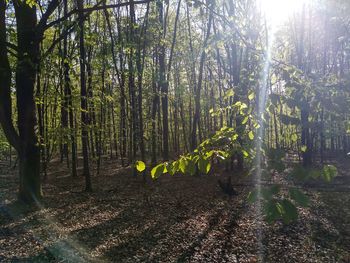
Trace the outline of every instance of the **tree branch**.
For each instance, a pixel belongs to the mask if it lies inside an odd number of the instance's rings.
[[[37,26],[37,28],[38,36],[41,38],[44,32],[47,28],[46,27],[47,22],[49,18],[53,13],[59,5],[61,0],[52,0],[48,5],[46,12],[44,13],[39,22]]]
[[[103,2],[103,0],[99,2],[95,5],[95,6],[81,10],[83,13],[87,13],[91,14],[91,12],[95,11],[121,7],[128,6],[132,3],[128,2],[126,2],[117,4],[105,5],[101,5]],[[67,20],[69,18],[73,15],[78,13],[78,9],[76,8],[75,8],[62,17],[57,19],[57,20],[51,22],[45,26],[44,27],[44,31],[49,28],[57,24]],[[153,1],[155,0],[141,0],[133,2],[133,4],[145,4]]]
[[[9,42],[6,42],[6,46],[9,48],[10,48],[15,51],[17,52],[18,51],[18,47],[14,44]]]

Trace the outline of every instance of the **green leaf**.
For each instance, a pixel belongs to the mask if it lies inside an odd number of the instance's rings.
[[[242,110],[248,108],[248,105],[245,103],[241,103],[240,108],[241,113],[242,115]]]
[[[249,119],[249,116],[247,116],[243,119],[242,123],[243,125],[247,123]]]
[[[25,1],[28,6],[29,4],[29,8],[30,6],[31,8],[37,4],[35,0],[27,0]]]
[[[268,223],[271,223],[275,221],[281,217],[281,207],[279,203],[278,203],[274,200],[270,200],[264,204],[264,208],[265,218]]]
[[[187,162],[187,164],[185,168],[185,173],[190,175],[194,175],[196,171],[196,167],[194,161],[190,159],[188,159]]]
[[[182,157],[179,162],[179,168],[182,173],[185,174],[187,163],[187,159],[183,157]]]
[[[179,161],[174,161],[173,163],[168,165],[167,169],[169,174],[172,175],[173,175],[179,171]]]
[[[323,168],[322,172],[322,176],[325,181],[328,182],[332,181],[333,178],[336,177],[338,172],[337,173],[337,168],[333,165],[325,165]]]
[[[248,96],[249,101],[250,100],[253,100],[255,96],[255,93],[252,91],[251,91]]]
[[[211,151],[205,153],[206,157],[208,158],[212,157],[215,152],[213,151],[215,150],[211,150]]]
[[[210,164],[209,160],[202,157],[200,157],[198,163],[198,167],[200,171],[206,174],[208,174],[211,168],[211,164]]]
[[[304,145],[302,146],[301,147],[301,152],[306,152],[307,148],[308,147]]]
[[[296,142],[298,139],[297,133],[296,135],[295,133],[291,135],[291,138],[292,142]]]
[[[226,99],[230,97],[234,96],[234,91],[235,90],[231,89],[227,91],[225,95],[225,97]]]
[[[166,166],[166,168],[167,170],[170,175],[174,175],[175,173],[173,163],[168,163]]]
[[[233,134],[235,135],[232,135],[231,139],[232,141],[236,141],[238,138],[239,137],[238,134]]]
[[[280,203],[283,209],[282,218],[285,223],[288,224],[293,221],[295,221],[298,217],[298,212],[296,207],[293,203],[286,199],[285,199],[280,202]]]
[[[261,194],[263,198],[263,199],[267,200],[271,200],[273,196],[274,194],[275,196],[276,190],[276,189],[271,187],[269,188],[265,188],[261,189]]]
[[[307,207],[309,203],[309,199],[304,193],[299,190],[295,188],[290,188],[289,190],[289,194],[291,198],[292,199],[299,205],[303,207]]]
[[[254,139],[254,135],[253,131],[250,131],[248,134],[249,139],[252,140]]]
[[[302,165],[298,165],[294,167],[290,174],[291,176],[299,181],[305,181],[309,176],[309,169],[307,169],[301,166]]]
[[[249,154],[246,150],[242,149],[242,153],[244,157],[248,157],[249,155]]]
[[[226,160],[229,156],[229,154],[228,153],[224,151],[219,150],[217,151],[216,152],[216,156],[221,159],[224,160]]]
[[[234,105],[233,103],[233,107],[240,108],[242,104],[242,102],[241,101],[237,101]]]
[[[319,178],[320,177],[322,172],[320,170],[316,169],[311,169],[309,172],[308,177],[315,179]]]
[[[277,195],[280,191],[280,186],[278,185],[275,185],[271,186],[269,190],[270,190],[270,191],[273,195]]]
[[[257,190],[255,190],[250,192],[249,193],[247,199],[250,204],[251,204],[257,201],[258,199],[258,194]]]
[[[166,167],[164,163],[162,163],[154,167],[151,171],[151,175],[152,179],[156,179],[160,177],[160,175],[161,175],[167,171]]]
[[[144,162],[142,161],[136,161],[135,166],[138,172],[143,172],[145,170],[146,166]]]

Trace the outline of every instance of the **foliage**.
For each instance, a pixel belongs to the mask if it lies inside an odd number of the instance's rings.
[[[307,182],[311,180],[315,180],[320,179],[324,181],[325,182],[331,182],[333,178],[337,176],[337,168],[333,165],[325,165],[322,169],[310,168],[304,168],[304,167],[300,165],[296,165],[292,171],[291,170],[290,176],[294,179],[299,182]]]
[[[239,137],[234,128],[224,127],[214,134],[215,135],[201,143],[198,148],[191,153],[181,156],[179,159],[172,162],[167,162],[161,163],[151,169],[151,178],[156,179],[161,175],[167,173],[173,175],[176,173],[180,173],[189,175],[193,175],[199,172],[207,175],[211,169],[211,165],[214,160],[224,161],[237,154],[243,154],[245,158],[251,158],[251,156],[248,152],[250,150],[240,144],[238,140]],[[243,136],[254,136],[248,134],[253,134],[252,131]],[[140,163],[140,160],[135,163]]]
[[[275,170],[278,172],[283,172],[285,169],[285,164],[284,159],[285,155],[285,151],[281,149],[276,149],[272,148],[268,150],[267,160],[269,169]]]
[[[285,224],[295,221],[298,217],[298,212],[297,207],[307,207],[310,201],[306,194],[296,187],[287,187],[288,196],[285,191],[281,191],[281,185],[273,185],[269,187],[259,187],[248,194],[248,203],[253,203],[258,201],[261,202],[266,221],[270,223],[274,222],[277,220],[282,219]],[[310,169],[305,169],[301,166],[297,166],[292,172],[291,175],[298,178],[300,180],[305,181],[311,177],[316,178],[320,177],[329,183],[337,174],[337,170],[335,166],[331,165],[326,165],[322,170]]]
[[[146,166],[144,162],[142,161],[137,161],[135,164],[135,166],[138,172],[143,172],[145,170]]]
[[[193,153],[185,155],[173,162],[167,162],[159,164],[152,169],[151,174],[152,178],[156,179],[163,174],[168,173],[172,175],[179,173],[193,175],[199,171],[205,174],[209,173],[211,166],[211,162],[215,159],[226,160],[235,154],[244,152],[244,158],[251,158],[247,151],[237,143],[239,136],[234,129],[225,127],[219,131],[212,137],[204,141]],[[305,193],[295,187],[287,187],[288,196],[281,189],[281,185],[273,185],[269,187],[265,187],[258,185],[256,189],[248,194],[247,199],[249,203],[260,202],[262,206],[264,215],[267,222],[272,223],[278,220],[282,219],[284,223],[288,224],[294,221],[298,218],[298,206],[303,207],[307,207],[309,203],[309,199]],[[322,170],[307,168],[297,165],[290,173],[291,177],[296,179],[301,182],[304,182],[311,178],[321,178],[329,183],[337,174],[337,168],[332,165],[325,165]],[[285,151],[281,149],[272,149],[267,150],[267,166],[262,168],[268,175],[270,171],[285,172],[285,167],[284,161],[285,155]],[[252,139],[249,133],[253,131],[249,131],[247,135],[249,139]],[[252,146],[248,149],[251,153],[253,149]]]

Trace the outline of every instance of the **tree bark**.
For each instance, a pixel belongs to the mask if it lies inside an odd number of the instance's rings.
[[[68,35],[65,35],[63,42],[63,55],[64,79],[64,88],[65,104],[67,108],[69,120],[69,129],[71,148],[71,173],[73,177],[77,177],[77,172],[76,165],[77,167],[76,152],[76,140],[74,134],[74,117],[72,101],[72,95],[71,82],[69,73],[70,71],[70,67],[68,59]],[[68,14],[68,5],[67,0],[64,0],[64,14]]]
[[[161,43],[158,49],[159,71],[159,85],[161,93],[162,116],[163,136],[163,160],[165,161],[169,159],[169,137],[168,114],[168,83],[166,79],[166,74],[165,51],[165,47],[163,43]],[[158,10],[159,22],[161,26],[161,32],[162,36],[160,40],[164,39],[165,31],[164,19],[163,10],[163,0],[158,0],[157,4]]]
[[[209,11],[209,17],[208,21],[206,34],[203,45],[202,50],[200,61],[198,80],[197,86],[195,92],[195,111],[194,115],[193,122],[191,137],[191,150],[193,151],[197,146],[197,126],[199,130],[200,120],[200,106],[201,108],[200,101],[201,93],[203,78],[204,65],[206,58],[206,52],[205,50],[209,39],[210,33],[213,17],[212,11]]]
[[[89,141],[88,136],[88,113],[87,115],[88,109],[87,97],[86,78],[86,56],[84,34],[84,15],[82,11],[83,9],[83,0],[77,0],[78,9],[80,10],[78,17],[79,21],[79,39],[80,61],[80,76],[81,94],[80,92],[81,98],[81,133],[82,139],[83,161],[83,174],[85,177],[85,191],[90,192],[92,191],[91,177],[89,167],[89,162],[88,145]]]
[[[41,180],[40,175],[40,149],[38,145],[38,140],[35,131],[37,123],[35,102],[34,97],[34,89],[38,65],[39,47],[39,41],[35,29],[37,24],[36,7],[29,7],[27,4],[20,1],[14,1],[15,14],[16,18],[17,30],[18,61],[16,71],[16,87],[18,118],[18,128],[20,141],[19,152],[19,172],[20,176],[19,199],[28,202],[38,202],[42,196]]]
[[[11,70],[9,61],[8,56],[6,42],[6,23],[5,19],[6,1],[4,0],[0,0],[0,58],[0,84],[0,122],[3,129],[5,135],[10,144],[19,152],[19,138],[17,133],[14,127],[12,119],[12,110],[11,87]]]

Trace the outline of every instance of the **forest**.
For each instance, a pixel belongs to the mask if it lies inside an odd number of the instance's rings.
[[[239,263],[270,262],[350,262],[350,0],[0,0],[0,262],[231,262]]]

